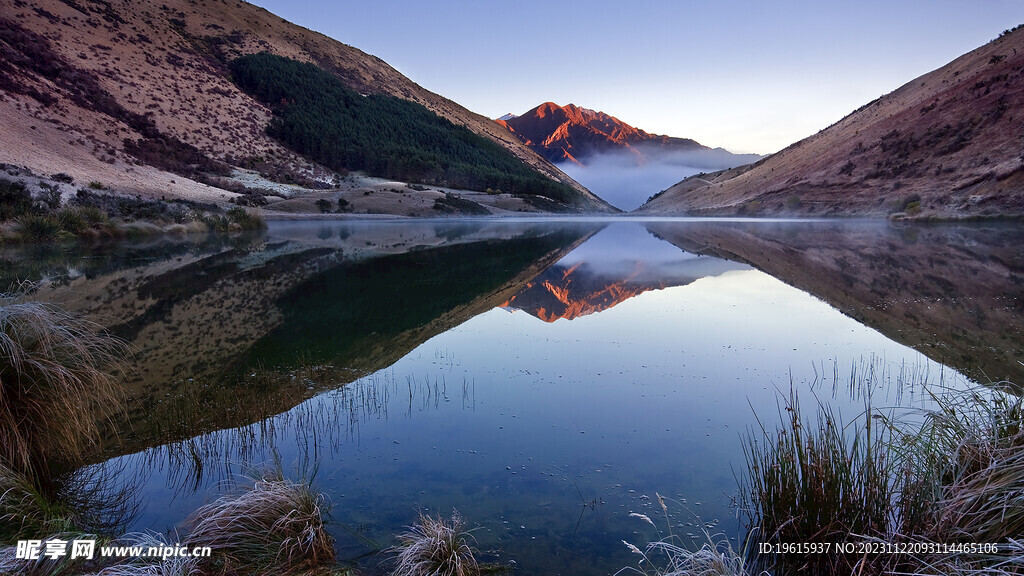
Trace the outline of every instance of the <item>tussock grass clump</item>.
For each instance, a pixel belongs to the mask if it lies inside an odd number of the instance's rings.
[[[72,207],[63,207],[55,215],[58,225],[61,230],[70,234],[80,234],[89,227],[89,223],[85,215],[79,209]]]
[[[243,230],[259,230],[266,229],[267,226],[263,218],[256,212],[247,210],[241,207],[234,207],[226,210],[226,216],[229,221]]]
[[[241,207],[232,207],[222,215],[210,212],[198,212],[194,214],[196,221],[202,223],[210,231],[222,233],[249,230],[261,230],[266,228],[266,223],[258,213],[249,211]]]
[[[440,516],[434,517],[421,513],[417,522],[409,527],[408,531],[398,535],[400,545],[394,549],[397,553],[397,564],[392,576],[464,576],[479,575],[481,571],[474,555],[474,551],[466,539],[471,535],[464,529],[463,518],[454,510],[451,517],[447,520]]]
[[[126,344],[106,334],[95,325],[76,318],[53,306],[38,302],[25,301],[12,297],[2,297],[0,301],[0,462],[21,473],[45,475],[46,461],[57,456],[74,458],[96,443],[99,434],[98,423],[110,414],[122,397],[119,379],[128,350]]]
[[[69,532],[83,532],[111,535],[119,533],[132,519],[137,511],[134,485],[124,480],[119,467],[103,464],[81,468],[55,478],[48,478],[43,486],[27,475],[0,465],[0,543],[11,543],[18,540],[46,538],[54,534]]]
[[[231,574],[293,574],[331,562],[334,558],[333,540],[324,527],[324,516],[327,511],[326,497],[314,491],[308,483],[297,483],[283,478],[277,471],[255,479],[252,486],[240,493],[226,495],[192,513],[185,522],[190,532],[184,543],[190,546],[210,546],[216,553],[212,560],[222,564],[219,569]]]
[[[0,542],[8,543],[21,539],[35,538],[72,529],[74,523],[68,511],[57,505],[43,495],[29,477],[0,464]]]
[[[48,214],[34,214],[31,213],[20,216],[17,220],[17,228],[24,240],[35,242],[44,242],[56,240],[62,236],[62,230],[58,219]]]
[[[917,529],[936,541],[964,541],[997,542],[1024,535],[1024,398],[989,390],[974,390],[961,394],[948,394],[939,400],[940,409],[930,413],[916,439],[914,452],[921,461],[917,490],[926,495],[934,495],[936,506],[931,518],[923,517]]]

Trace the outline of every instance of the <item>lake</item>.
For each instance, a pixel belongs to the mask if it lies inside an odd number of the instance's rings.
[[[780,423],[784,399],[795,391],[808,414],[819,401],[853,421],[863,408],[863,397],[848,390],[852,373],[868,380],[874,406],[913,408],[927,404],[927,389],[1024,382],[1024,234],[1016,224],[904,225],[886,222],[642,219],[273,222],[267,232],[229,237],[160,238],[92,247],[36,246],[0,250],[1,279],[36,281],[34,296],[86,316],[133,344],[135,368],[126,384],[132,399],[108,427],[104,449],[90,460],[132,493],[138,508],[126,529],[172,531],[193,509],[216,497],[225,479],[254,467],[280,465],[288,477],[310,477],[332,502],[331,528],[341,560],[374,574],[384,548],[423,511],[463,515],[485,560],[513,564],[524,574],[612,574],[637,560],[621,541],[642,546],[660,533],[629,513],[647,514],[665,534],[668,526],[700,545],[706,532],[742,539],[742,513],[734,505],[744,473],[744,438]],[[670,519],[657,503],[666,497]]]

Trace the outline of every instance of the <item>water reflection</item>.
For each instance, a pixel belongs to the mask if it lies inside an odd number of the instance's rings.
[[[148,252],[145,260],[45,284],[37,293],[118,329],[140,349],[134,406],[119,422],[105,456],[143,476],[138,482],[147,502],[133,528],[170,529],[239,467],[278,458],[287,463],[316,462],[318,485],[333,497],[341,557],[356,558],[384,545],[423,508],[447,513],[454,506],[479,530],[473,534],[497,561],[515,560],[525,573],[612,573],[633,560],[621,540],[641,542],[644,528],[629,521],[629,512],[651,513],[655,491],[684,503],[673,514],[681,533],[699,534],[704,521],[734,537],[741,530],[731,506],[742,459],[740,436],[760,418],[771,423],[778,411],[779,392],[793,386],[842,410],[859,410],[859,399],[830,395],[854,371],[873,371],[877,405],[920,404],[923,387],[956,383],[958,374],[925,356],[1014,376],[1009,359],[1021,357],[1019,280],[1024,264],[1010,229],[924,228],[913,234],[886,224],[676,223],[474,223],[278,223],[265,235],[234,243],[176,246],[163,258]],[[985,287],[952,275],[955,269],[969,270]]]
[[[267,235],[219,242],[213,240],[116,245],[120,265],[88,274],[49,272],[51,277],[65,280],[43,282],[36,295],[103,324],[137,348],[138,371],[130,385],[134,400],[110,433],[112,453],[122,453],[207,431],[247,424],[288,409],[324,389],[340,386],[362,375],[387,366],[423,341],[507,300],[525,282],[558,259],[601,225],[578,224],[479,222],[475,223],[388,223],[282,224]],[[9,252],[6,261],[21,261],[21,252]]]
[[[599,232],[579,247],[527,283],[526,287],[504,304],[506,308],[522,310],[548,323],[561,319],[569,320],[605,310],[647,291],[688,284],[706,276],[715,276],[730,270],[746,270],[748,266],[717,258],[709,258],[681,251],[647,233],[639,226],[619,224]]]
[[[903,226],[880,222],[745,222],[649,223],[649,231],[689,252],[713,255],[750,264],[791,285],[814,294],[851,317],[878,330],[890,338],[918,350],[937,361],[954,367],[983,383],[1005,381],[1024,384],[1024,244],[1024,232],[1017,224]]]

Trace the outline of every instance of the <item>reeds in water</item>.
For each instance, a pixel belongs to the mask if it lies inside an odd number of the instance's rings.
[[[744,449],[749,480],[742,493],[753,537],[768,543],[842,542],[852,534],[885,537],[895,513],[893,503],[901,471],[889,448],[893,438],[893,429],[869,405],[861,420],[847,427],[829,407],[820,406],[815,423],[802,416],[797,395],[792,391],[784,406],[783,425],[773,432],[763,427],[749,437]],[[840,574],[853,568],[842,554],[815,554],[800,558],[809,574]]]
[[[763,427],[748,438],[745,449],[748,476],[741,484],[741,495],[748,518],[748,551],[752,542],[773,544],[796,543],[822,543],[832,547],[824,553],[767,554],[751,558],[761,566],[772,569],[775,574],[1024,574],[1024,556],[1018,552],[1024,528],[1024,400],[996,389],[929,391],[936,405],[920,419],[901,421],[872,408],[868,398],[865,411],[851,424],[845,425],[826,407],[820,406],[816,422],[802,417],[795,393],[787,400],[782,425],[772,433]],[[914,552],[872,554],[840,552],[837,543],[862,542],[903,545]],[[959,543],[1000,544],[999,554],[964,551],[931,553],[925,544],[951,545]]]

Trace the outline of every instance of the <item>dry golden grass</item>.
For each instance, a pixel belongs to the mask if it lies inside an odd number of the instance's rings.
[[[473,549],[467,541],[468,534],[464,529],[463,518],[454,510],[450,519],[421,514],[418,521],[398,537],[400,545],[393,550],[397,552],[397,565],[392,576],[471,576],[480,574],[480,568],[475,558]]]
[[[51,305],[6,296],[0,302],[0,462],[17,471],[34,475],[45,474],[47,462],[57,457],[74,460],[98,441],[100,423],[121,401],[121,377],[129,351],[126,344],[106,334],[97,326],[79,319]]]
[[[328,504],[325,496],[314,491],[308,483],[298,483],[283,478],[279,472],[269,472],[256,479],[243,492],[226,495],[192,513],[185,522],[190,532],[184,542],[188,546],[210,546],[215,552],[216,566],[204,566],[204,570],[213,570],[233,574],[294,574],[332,562],[335,555],[332,537],[327,533],[324,522]]]

